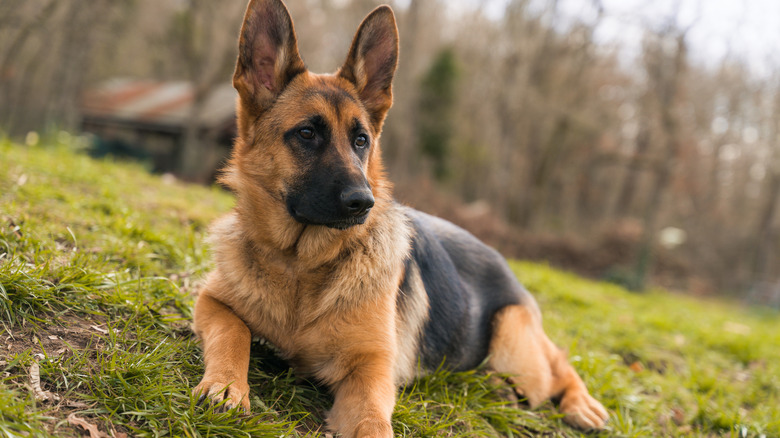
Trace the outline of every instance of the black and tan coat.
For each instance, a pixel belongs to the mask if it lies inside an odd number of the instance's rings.
[[[249,410],[247,378],[251,337],[259,335],[275,345],[300,374],[314,377],[331,388],[336,399],[327,419],[329,427],[347,437],[391,437],[390,422],[397,386],[444,363],[453,370],[474,367],[486,358],[493,369],[515,375],[514,386],[535,406],[552,397],[561,397],[560,407],[569,422],[582,428],[602,427],[609,414],[590,394],[563,354],[543,333],[539,309],[531,295],[518,283],[500,255],[463,230],[447,222],[394,203],[382,166],[379,139],[384,118],[392,102],[391,83],[398,57],[398,37],[393,13],[386,5],[376,9],[361,23],[343,66],[332,76],[309,73],[299,55],[292,21],[281,0],[251,0],[239,38],[239,56],[233,82],[239,93],[238,114],[239,135],[223,180],[237,195],[237,208],[211,226],[215,265],[196,301],[193,326],[203,343],[206,373],[194,392]]]

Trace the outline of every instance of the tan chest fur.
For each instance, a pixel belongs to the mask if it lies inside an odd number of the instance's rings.
[[[296,372],[313,375],[325,380],[334,380],[351,368],[341,358],[351,357],[350,350],[380,350],[397,357],[399,338],[408,345],[408,337],[398,331],[404,331],[404,319],[396,316],[396,299],[403,272],[404,261],[409,252],[410,229],[402,213],[394,205],[378,213],[384,217],[367,225],[365,232],[353,238],[332,243],[340,247],[330,252],[336,256],[324,262],[302,259],[299,251],[281,251],[265,248],[247,238],[235,213],[229,214],[213,225],[211,236],[217,266],[208,279],[208,293],[231,308],[247,325],[253,334],[264,338],[279,348],[284,356],[296,367]],[[405,380],[409,361],[408,353],[402,355],[404,366],[396,372],[396,377]],[[303,234],[297,246],[315,244],[304,240],[323,237]]]

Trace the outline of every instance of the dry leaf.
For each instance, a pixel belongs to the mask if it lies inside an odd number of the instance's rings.
[[[108,332],[107,330],[95,325],[94,324],[91,328],[99,332],[104,334],[108,334]]]
[[[111,428],[111,433],[112,437],[117,438],[126,438],[128,437],[127,433],[121,432],[117,432],[115,428],[112,425]]]
[[[672,408],[672,414],[671,418],[674,423],[679,426],[680,426],[686,423],[685,413],[682,408],[677,407],[673,407],[675,408]]]
[[[99,431],[96,425],[90,423],[78,417],[73,413],[68,416],[67,420],[71,426],[80,426],[85,430],[89,432],[90,438],[112,438],[107,434]]]
[[[52,340],[56,340],[59,339],[58,336],[54,335],[50,335],[49,337],[48,335],[48,339]]]
[[[37,362],[31,365],[30,370],[30,380],[31,384],[34,394],[35,399],[39,401],[44,401],[48,400],[57,401],[61,398],[59,396],[48,391],[44,391],[41,387],[40,382],[40,370]]]

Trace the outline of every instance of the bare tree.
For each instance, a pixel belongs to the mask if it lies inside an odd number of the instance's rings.
[[[780,202],[780,87],[776,87],[774,100],[768,122],[768,137],[771,150],[766,169],[767,174],[765,178],[764,199],[757,216],[756,229],[754,233],[755,237],[752,272],[754,279],[765,281],[776,280],[770,276],[778,274],[776,269],[773,273],[770,267],[770,260],[772,252],[777,249],[778,243],[773,232]]]
[[[646,42],[645,65],[649,83],[648,88],[654,92],[655,106],[659,112],[660,126],[659,134],[662,139],[663,148],[654,167],[655,179],[649,193],[648,201],[644,207],[643,220],[643,236],[639,245],[639,253],[637,263],[636,287],[644,289],[647,273],[651,267],[653,246],[663,201],[676,170],[681,144],[679,113],[681,102],[684,98],[682,87],[687,67],[687,47],[685,39],[687,30],[682,30],[672,27],[667,27],[658,34],[656,39]]]
[[[689,265],[673,275],[708,278],[716,288],[734,290],[757,279],[778,281],[778,164],[778,112],[777,81],[756,76],[735,52],[718,63],[700,63],[688,56],[685,35],[674,16],[663,26],[651,23],[640,56],[628,63],[614,47],[597,42],[593,35],[605,13],[599,0],[592,0],[592,19],[572,17],[554,1],[509,0],[502,18],[488,17],[481,9],[453,8],[446,1],[398,1],[396,11],[401,32],[401,57],[394,87],[395,104],[386,123],[382,141],[389,170],[398,187],[412,187],[424,208],[447,199],[490,205],[491,216],[503,225],[535,235],[552,232],[564,244],[577,234],[581,247],[596,247],[602,231],[626,223],[644,231],[642,242],[631,241],[632,251],[642,248],[638,279],[661,273],[677,257]],[[200,124],[209,94],[218,84],[229,81],[235,58],[237,32],[247,0],[162,2],[151,0],[120,2],[97,0],[87,8],[77,0],[0,0],[0,126],[14,134],[45,127],[76,126],[79,95],[83,88],[115,76],[151,77],[162,80],[184,80],[193,84],[193,105],[186,124],[179,171],[190,180],[204,180],[211,172],[204,159],[208,146]],[[340,66],[350,41],[350,31],[377,2],[371,0],[313,0],[286,2],[296,20],[300,49],[311,70],[323,72]],[[423,80],[446,47],[459,72],[446,93],[426,95],[435,79]],[[657,232],[668,224],[686,229],[689,242],[669,252],[655,247]],[[437,181],[420,139],[428,136],[427,153],[449,172]],[[635,261],[624,260],[622,268],[630,268]]]
[[[206,143],[201,140],[201,116],[208,97],[218,83],[225,82],[230,76],[236,55],[234,30],[226,31],[218,17],[225,16],[240,17],[244,2],[215,2],[208,0],[189,0],[189,5],[174,15],[170,33],[171,48],[173,49],[172,57],[182,63],[187,78],[192,84],[192,106],[184,128],[183,144],[181,148],[179,172],[184,178],[197,181],[205,181],[212,170],[203,166],[208,162],[204,159]]]

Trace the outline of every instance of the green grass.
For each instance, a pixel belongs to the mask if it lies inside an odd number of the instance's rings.
[[[66,419],[73,413],[107,433],[151,436],[318,436],[332,398],[321,388],[300,379],[262,343],[255,344],[250,374],[252,413],[237,420],[234,413],[196,406],[189,394],[203,372],[200,348],[189,330],[191,292],[210,265],[203,239],[207,224],[234,204],[231,196],[217,189],[185,185],[149,175],[141,166],[93,160],[73,152],[75,141],[64,134],[42,146],[22,146],[0,139],[0,389],[0,436],[80,436],[81,432]],[[549,336],[569,350],[570,358],[594,394],[613,414],[607,431],[587,436],[780,436],[780,317],[771,311],[745,308],[727,302],[698,300],[662,291],[634,294],[614,285],[585,280],[536,263],[512,262],[513,269],[541,303]],[[579,432],[566,426],[551,403],[532,413],[512,404],[504,381],[483,371],[452,373],[443,370],[400,391],[393,419],[396,435],[409,437],[580,436]],[[38,362],[42,389],[58,395],[59,401],[36,401],[29,374],[31,365]]]

